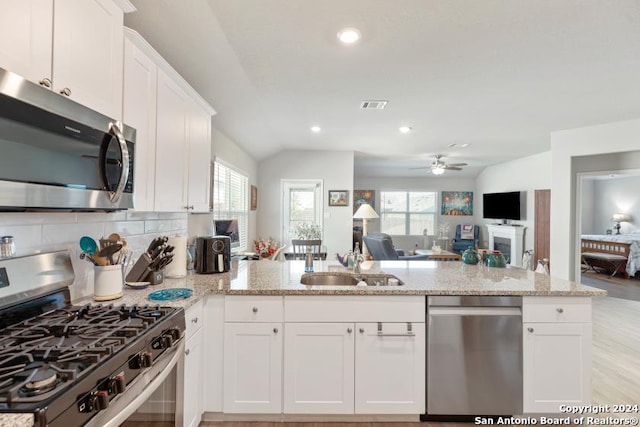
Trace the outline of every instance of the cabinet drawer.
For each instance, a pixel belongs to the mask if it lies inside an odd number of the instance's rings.
[[[283,322],[283,301],[282,297],[276,296],[227,296],[225,299],[224,322]]]
[[[202,326],[203,320],[203,304],[202,299],[190,307],[185,311],[186,335],[187,340]]]
[[[424,296],[326,296],[322,295],[314,296],[299,296],[285,296],[285,322],[417,322],[425,323],[425,310],[426,300]]]
[[[523,322],[554,322],[587,323],[591,322],[591,299],[587,297],[527,297],[523,299]]]

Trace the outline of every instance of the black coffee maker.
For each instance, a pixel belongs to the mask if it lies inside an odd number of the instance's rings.
[[[229,236],[213,236],[209,237],[197,237],[195,251],[195,272],[199,274],[221,273],[229,271],[231,267],[231,244]]]

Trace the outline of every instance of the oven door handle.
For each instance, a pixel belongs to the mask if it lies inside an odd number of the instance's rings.
[[[182,339],[170,348],[175,352],[167,363],[159,363],[151,368],[146,372],[138,376],[136,380],[136,387],[145,376],[152,372],[155,373],[160,367],[160,372],[145,385],[143,390],[130,390],[128,386],[124,393],[117,398],[118,402],[112,401],[110,407],[99,413],[86,424],[86,426],[118,427],[140,408],[165,380],[171,373],[173,369],[184,355],[184,339]],[[125,395],[133,400],[127,402],[122,399]],[[127,406],[120,407],[124,404]],[[129,395],[134,394],[134,396]]]
[[[119,180],[115,191],[109,193],[109,198],[112,203],[117,203],[121,197],[123,193],[128,179],[130,166],[129,163],[129,154],[127,144],[123,134],[122,133],[120,127],[117,123],[110,123],[110,132],[116,138],[121,155],[122,163]]]

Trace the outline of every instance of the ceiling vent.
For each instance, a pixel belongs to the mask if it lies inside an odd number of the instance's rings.
[[[360,107],[361,109],[374,110],[380,110],[384,109],[387,105],[389,101],[383,100],[367,100],[369,101],[364,101],[362,102]]]

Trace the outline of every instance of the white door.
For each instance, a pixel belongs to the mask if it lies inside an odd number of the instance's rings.
[[[59,93],[68,89],[70,98],[117,120],[122,120],[123,44],[123,11],[111,0],[55,0],[53,32],[53,90]]]
[[[0,50],[0,67],[18,74],[31,81],[50,87],[51,81],[53,22],[53,0],[0,0]]]
[[[335,414],[349,414],[354,412],[354,332],[352,323],[285,323],[284,373],[284,413]]]
[[[559,405],[589,405],[591,398],[591,360],[592,328],[590,323],[525,323],[523,333],[523,409],[525,413],[559,413]]]
[[[282,413],[282,372],[283,332],[281,323],[225,323],[224,348],[224,400],[223,413]]]
[[[183,399],[183,427],[191,427],[198,426],[202,415],[203,397],[202,371],[203,367],[202,340],[202,329],[198,329],[187,341],[185,345],[184,370]]]
[[[163,71],[158,69],[157,108],[156,155],[154,210],[162,212],[174,212],[185,211],[187,207],[187,195],[186,164],[188,160],[187,128],[190,101],[184,91],[169,77]]]
[[[425,323],[412,323],[409,329],[408,323],[382,323],[381,333],[378,333],[378,323],[357,323],[356,328],[355,388],[355,412],[362,414],[419,414],[425,412]]]
[[[156,103],[157,81],[157,65],[129,40],[125,38],[124,83],[123,116],[126,124],[136,129],[136,137],[134,161],[134,183],[135,187],[134,198],[134,208],[138,211],[153,211],[154,205],[156,134]]]
[[[211,139],[210,134],[211,116],[199,106],[193,104],[191,110],[189,118],[189,155],[188,178],[188,200],[189,212],[209,212],[210,204],[211,154]]]

